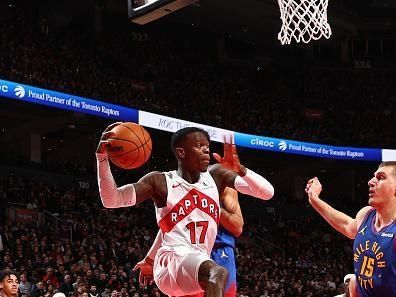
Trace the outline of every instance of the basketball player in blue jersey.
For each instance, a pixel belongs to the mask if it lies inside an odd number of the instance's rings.
[[[396,232],[396,161],[388,161],[380,164],[373,177],[368,181],[369,191],[369,198],[368,202],[369,206],[363,207],[357,214],[354,219],[345,214],[333,208],[328,204],[319,198],[322,188],[318,178],[315,177],[308,181],[305,191],[308,194],[309,202],[324,219],[334,228],[346,236],[354,240],[353,253],[354,269],[356,277],[356,281],[351,280],[350,287],[350,297],[381,297],[396,296],[396,242],[395,238]]]
[[[236,277],[236,270],[235,255],[234,251],[237,237],[242,233],[244,221],[238,199],[238,193],[234,189],[226,188],[223,195],[222,205],[220,219],[220,225],[214,246],[211,253],[211,258],[218,264],[226,268],[228,272],[228,278],[224,292],[224,297],[236,297],[237,288]]]

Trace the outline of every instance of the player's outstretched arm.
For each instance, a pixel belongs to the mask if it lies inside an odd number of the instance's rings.
[[[220,217],[220,222],[221,226],[225,228],[229,232],[236,237],[240,236],[243,230],[244,221],[243,218],[241,208],[239,204],[237,191],[227,186],[223,192],[222,199],[222,207]]]
[[[224,156],[222,157],[218,154],[214,152],[213,156],[220,165],[212,167],[211,172],[214,177],[218,177],[222,182],[222,186],[223,190],[227,186],[234,188],[241,193],[265,200],[271,199],[274,194],[274,187],[265,178],[242,165],[240,162],[235,145],[226,141],[224,142]]]
[[[309,202],[320,215],[335,229],[350,239],[354,239],[356,235],[359,226],[370,207],[366,207],[360,210],[355,218],[350,217],[344,213],[337,210],[324,201],[319,197],[322,190],[322,186],[318,178],[316,177],[309,180],[304,191],[308,194]]]
[[[97,176],[100,195],[102,202],[103,206],[107,208],[112,208],[127,207],[135,204],[136,200],[135,190],[134,190],[133,186],[126,185],[120,188],[118,188],[113,177],[110,167],[108,155],[107,150],[108,141],[106,140],[114,134],[111,130],[116,126],[120,124],[119,122],[110,125],[106,128],[102,134],[96,151],[97,169]]]
[[[111,172],[107,150],[107,139],[114,133],[110,130],[120,123],[114,123],[107,127],[104,132],[103,132],[96,151],[97,167],[97,177],[100,195],[103,206],[107,208],[116,208],[133,206],[153,196],[160,197],[165,197],[166,188],[164,183],[165,177],[159,172],[152,172],[146,175],[134,184],[128,184],[118,187]],[[158,199],[154,202],[158,203]]]
[[[100,196],[104,207],[109,208],[116,208],[133,206],[151,198],[159,205],[163,204],[160,200],[160,198],[154,199],[154,197],[166,197],[166,190],[164,183],[165,178],[161,172],[152,172],[147,174],[136,183],[132,184],[128,184],[118,187],[111,172],[107,154],[96,154],[97,158],[97,176]]]

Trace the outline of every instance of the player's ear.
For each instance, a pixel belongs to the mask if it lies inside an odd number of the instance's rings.
[[[185,152],[183,148],[179,147],[176,148],[176,153],[177,157],[181,159],[185,157]]]

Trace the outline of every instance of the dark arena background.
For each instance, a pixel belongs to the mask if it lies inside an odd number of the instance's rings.
[[[334,207],[352,216],[368,202],[368,181],[382,159],[338,159],[283,153],[272,143],[273,139],[354,148],[386,149],[394,159],[396,146],[396,6],[393,0],[330,0],[327,14],[334,34],[329,38],[302,44],[280,45],[277,36],[281,24],[278,5],[275,0],[201,0],[144,25],[134,23],[128,20],[128,1],[104,0],[77,1],[1,0],[0,9],[0,270],[12,269],[24,275],[32,288],[18,292],[23,297],[52,297],[68,277],[73,285],[66,288],[67,297],[134,297],[163,296],[154,285],[146,286],[138,285],[138,274],[131,269],[145,256],[158,230],[151,201],[137,207],[114,210],[105,209],[101,204],[96,179],[95,150],[103,129],[118,118],[108,110],[98,116],[79,109],[72,110],[41,103],[46,102],[63,103],[54,95],[50,101],[43,90],[84,98],[168,117],[157,127],[146,127],[153,140],[153,152],[148,162],[139,169],[129,171],[113,168],[118,185],[134,181],[151,170],[168,171],[176,166],[170,147],[171,129],[181,126],[178,119],[270,139],[260,148],[238,146],[241,162],[266,177],[275,186],[275,197],[267,202],[240,195],[240,201],[245,219],[244,231],[237,244],[238,296],[258,297],[333,296],[344,292],[343,279],[347,273],[353,273],[352,241],[342,236],[329,226],[311,207],[304,192],[306,181],[317,175],[323,184],[322,198]],[[214,141],[211,151],[222,153],[222,145]],[[56,275],[56,281],[47,283],[48,273]],[[95,284],[98,292],[90,291]],[[37,88],[34,95],[29,87]]]

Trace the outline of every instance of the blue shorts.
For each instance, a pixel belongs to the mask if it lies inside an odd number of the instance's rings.
[[[222,246],[220,247],[213,247],[211,254],[211,259],[221,266],[227,268],[229,275],[228,280],[226,285],[224,293],[224,297],[235,297],[237,288],[236,283],[236,267],[234,249],[229,246]]]

